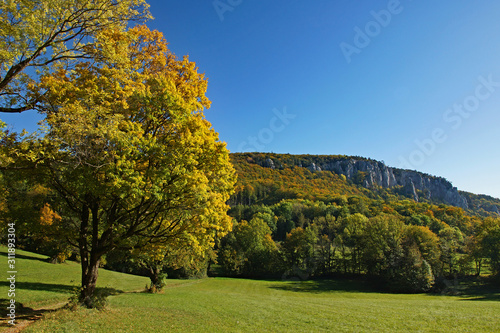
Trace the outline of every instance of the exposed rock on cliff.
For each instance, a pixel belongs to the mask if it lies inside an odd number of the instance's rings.
[[[281,168],[295,166],[308,168],[311,172],[324,171],[330,171],[344,175],[349,179],[368,188],[379,186],[386,188],[401,187],[404,194],[417,202],[423,198],[435,202],[439,202],[467,209],[468,203],[465,197],[460,194],[456,187],[453,187],[451,183],[445,179],[440,177],[436,177],[415,171],[392,168],[387,166],[382,162],[368,159],[342,156],[309,156],[307,159],[295,157],[292,155],[286,155],[284,166],[274,161],[269,157],[264,159],[254,158],[254,162],[264,167],[273,168],[279,164]]]

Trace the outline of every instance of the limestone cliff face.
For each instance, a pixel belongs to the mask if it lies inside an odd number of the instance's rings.
[[[450,182],[443,178],[428,175],[415,171],[392,168],[379,161],[365,159],[347,158],[334,159],[328,158],[323,159],[318,157],[316,161],[306,165],[302,162],[296,163],[295,166],[306,167],[313,172],[318,171],[330,171],[344,175],[349,179],[356,181],[368,188],[379,186],[386,188],[401,187],[404,194],[418,202],[422,197],[435,202],[439,202],[467,209],[468,207],[468,202]],[[275,168],[278,163],[274,162],[270,157],[260,162],[261,166]]]

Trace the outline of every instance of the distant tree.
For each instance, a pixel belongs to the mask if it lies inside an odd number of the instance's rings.
[[[337,248],[335,245],[334,241],[338,231],[335,217],[329,214],[325,216],[315,217],[313,221],[313,229],[316,235],[317,243],[316,245],[318,249],[316,255],[318,259],[318,269],[321,274],[326,275],[332,273],[336,267],[335,260]]]
[[[483,222],[481,235],[481,239],[482,253],[484,253],[488,259],[490,264],[491,271],[495,274],[500,275],[500,218],[495,218],[487,217]]]
[[[57,202],[54,200],[55,194],[48,188],[36,182],[30,182],[34,178],[29,179],[24,177],[17,172],[4,172],[0,177],[0,188],[3,193],[0,203],[0,219],[3,223],[0,224],[0,229],[6,233],[8,223],[15,223],[17,247],[47,255],[51,263],[63,262],[71,255],[74,249],[65,242],[61,242],[65,235],[65,231],[61,224],[62,217],[54,209],[54,203],[57,207]]]
[[[269,227],[271,231],[271,235],[275,233],[277,229],[277,224],[276,226],[277,219],[273,214],[271,209],[268,210],[270,211],[264,212],[258,212],[253,215],[253,217],[258,218],[264,221]]]
[[[304,229],[300,227],[296,227],[286,236],[286,238],[282,244],[282,251],[286,268],[289,272],[288,275],[292,274],[296,271],[304,273],[308,276],[314,273],[315,267],[315,259],[314,246],[316,242],[316,237],[312,228],[308,228]]]
[[[428,227],[410,225],[405,228],[404,235],[405,241],[404,239],[405,246],[417,246],[423,259],[427,261],[431,265],[433,272],[438,272],[440,264],[440,251],[439,240],[438,236],[431,231]]]
[[[390,289],[394,291],[401,292],[419,293],[429,291],[432,287],[434,283],[434,276],[431,267],[425,259],[423,259],[417,246],[415,245],[404,247],[404,254],[394,266],[388,271],[387,280]]]
[[[446,227],[439,232],[439,244],[440,248],[441,256],[440,260],[442,265],[440,274],[445,275],[452,275],[458,273],[458,267],[457,267],[459,256],[459,250],[462,250],[464,243],[463,235],[458,228]]]
[[[367,176],[367,172],[359,171],[357,171],[357,172],[353,178],[353,181],[354,183],[359,185],[363,185],[365,180]]]
[[[227,235],[220,250],[219,260],[227,274],[234,275],[251,276],[256,277],[268,275],[276,272],[276,265],[278,250],[276,245],[271,236],[271,230],[265,221],[258,217],[255,217],[248,222],[244,220],[236,224],[232,232]]]
[[[351,273],[358,274],[362,272],[361,259],[363,244],[363,238],[365,234],[364,230],[368,221],[368,218],[361,214],[357,213],[337,220],[339,231],[337,235],[335,241],[341,252],[341,256],[345,273]]]
[[[206,272],[208,267],[208,261],[216,257],[211,247],[207,247],[201,248],[195,244],[190,244],[189,236],[186,240],[181,237],[178,237],[168,242],[152,243],[148,244],[141,248],[129,251],[128,256],[128,264],[133,265],[145,272],[151,281],[147,291],[154,293],[162,291],[165,284],[164,279],[169,275],[168,272],[183,271],[184,277],[197,277],[206,276]]]
[[[391,269],[402,255],[402,243],[404,231],[404,224],[400,219],[393,215],[382,214],[378,216],[370,218],[367,222],[363,230],[363,236],[360,240],[362,248],[362,261],[364,266],[369,274],[380,275],[384,272]]]

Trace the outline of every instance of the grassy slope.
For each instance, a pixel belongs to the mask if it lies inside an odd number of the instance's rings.
[[[200,280],[170,280],[164,294],[122,293],[110,297],[108,310],[101,312],[93,310],[80,309],[74,312],[65,310],[45,314],[45,318],[28,327],[25,332],[233,332],[332,332],[383,332],[406,331],[437,332],[496,332],[500,327],[500,298],[498,294],[468,297],[387,294],[372,292],[358,282],[315,281],[305,282],[279,281],[260,281],[237,279],[216,278]],[[78,279],[78,268],[77,264],[51,265],[36,259],[19,259],[19,302],[26,302],[28,306],[65,300]],[[147,283],[146,279],[117,273],[101,271],[100,285],[128,291],[141,289]],[[6,295],[6,284],[1,284],[0,293]],[[37,286],[39,290],[25,290]]]
[[[79,264],[72,262],[54,265],[44,261],[48,257],[20,250],[16,250],[16,268],[18,273],[16,275],[16,302],[26,307],[37,308],[56,303],[66,301],[74,290],[79,287],[81,270]],[[137,290],[143,288],[150,279],[104,270],[100,270],[98,282],[98,287],[106,287],[115,289],[118,291],[124,291]],[[6,247],[0,246],[0,259],[3,264],[0,273],[1,278],[0,285],[0,298],[3,299],[7,298],[8,289],[7,274],[7,264]]]

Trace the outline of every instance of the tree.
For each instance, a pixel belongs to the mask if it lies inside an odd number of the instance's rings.
[[[244,220],[237,224],[234,229],[224,240],[224,244],[221,250],[220,261],[226,272],[233,275],[257,276],[261,276],[272,273],[276,270],[275,261],[278,250],[275,243],[271,237],[271,230],[266,222],[257,216],[248,222]]]
[[[326,275],[332,273],[334,269],[335,259],[337,249],[334,244],[335,237],[337,232],[336,227],[336,218],[328,213],[326,216],[320,216],[314,218],[312,227],[315,231],[317,242],[317,247],[318,269],[321,274]]]
[[[440,231],[438,235],[439,237],[439,244],[441,255],[440,259],[442,264],[441,273],[443,275],[453,275],[457,272],[458,254],[459,249],[461,249],[463,245],[463,235],[458,228],[448,226]]]
[[[82,286],[80,302],[92,308],[100,258],[113,249],[137,249],[150,244],[174,244],[180,238],[188,239],[194,248],[202,250],[213,246],[215,238],[225,235],[231,228],[231,220],[226,214],[228,207],[225,203],[232,193],[235,180],[225,143],[219,141],[217,134],[203,115],[203,110],[211,105],[205,95],[207,83],[203,75],[198,73],[195,64],[185,57],[180,61],[169,51],[161,33],[140,25],[125,33],[118,30],[103,31],[90,52],[94,60],[79,63],[72,72],[61,66],[55,73],[42,77],[40,89],[47,91],[43,100],[47,113],[45,135],[27,145],[23,143],[9,152],[14,156],[27,156],[23,163],[32,163],[64,202],[63,222],[69,234],[68,241],[79,250],[82,269]]]
[[[179,237],[169,242],[155,243],[151,243],[141,248],[127,253],[121,252],[128,260],[127,265],[136,266],[143,269],[151,281],[148,291],[153,293],[160,292],[165,285],[164,280],[169,274],[166,270],[175,271],[183,270],[190,277],[203,275],[205,277],[209,260],[214,259],[215,254],[212,248],[208,248],[201,249],[193,244],[190,244],[188,239]],[[200,253],[200,250],[205,251]]]
[[[46,72],[50,71],[51,66],[61,62],[71,65],[75,60],[84,59],[89,57],[88,51],[93,43],[96,35],[104,29],[125,29],[127,22],[140,21],[150,17],[145,0],[53,0],[49,1],[35,0],[6,0],[0,2],[0,112],[21,112],[35,108],[39,101],[37,95],[28,93],[28,86],[34,84],[35,71],[27,71],[28,66]]]
[[[355,214],[340,218],[337,220],[339,231],[335,239],[335,243],[339,248],[341,252],[341,255],[344,268],[344,273],[348,273],[348,268],[351,273],[361,273],[361,257],[362,243],[365,232],[364,230],[368,222],[368,218],[360,213]]]
[[[398,261],[402,254],[403,249],[401,245],[405,226],[399,218],[393,215],[382,214],[369,219],[364,229],[364,235],[362,239],[362,261],[364,266],[369,274],[380,275],[384,272],[391,269]]]
[[[423,259],[417,246],[414,243],[413,245],[404,247],[404,254],[393,268],[388,273],[387,277],[390,289],[399,292],[409,292],[413,293],[424,292],[430,290],[434,283],[434,276],[431,267],[425,259]]]
[[[500,275],[500,219],[488,217],[489,218],[484,219],[481,229],[480,239],[482,251],[489,260],[490,267],[491,271],[495,274]]]
[[[439,268],[440,253],[439,238],[428,227],[411,225],[405,228],[404,236],[405,240],[404,239],[405,246],[417,246],[423,259],[427,261],[431,266],[433,271],[437,272]]]
[[[49,189],[39,184],[34,184],[24,179],[20,178],[18,174],[14,173],[9,173],[3,183],[4,197],[4,209],[0,209],[0,221],[5,222],[0,225],[0,230],[6,231],[8,223],[15,223],[17,233],[16,240],[17,246],[24,248],[26,250],[44,254],[49,256],[49,261],[53,263],[62,262],[72,254],[72,249],[67,243],[59,241],[65,230],[61,226],[61,217],[53,208],[49,202],[54,201],[52,200],[53,194]]]
[[[301,278],[308,277],[313,273],[315,269],[314,246],[316,242],[316,237],[313,230],[309,227],[305,229],[298,227],[292,230],[287,235],[282,245],[282,250],[286,267],[289,270],[284,274],[287,275],[298,273]]]

